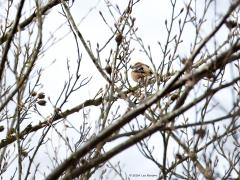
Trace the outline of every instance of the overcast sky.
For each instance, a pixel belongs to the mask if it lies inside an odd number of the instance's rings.
[[[171,16],[171,6],[169,1],[143,0],[134,7],[132,15],[136,18],[136,26],[138,30],[137,34],[141,37],[146,46],[150,44],[154,61],[158,65],[161,61],[161,55],[159,46],[157,42],[165,43],[167,34],[164,23],[166,19],[169,21]],[[48,67],[45,71],[42,78],[43,86],[44,91],[53,99],[58,97],[56,93],[60,93],[63,83],[62,79],[67,79],[67,75],[61,72],[66,72],[66,60],[69,59],[72,64],[74,69],[74,61],[77,57],[76,48],[72,34],[70,34],[45,53],[42,61],[44,66]],[[101,0],[81,1],[76,1],[72,9],[72,13],[77,23],[79,23],[79,28],[86,40],[90,40],[93,49],[95,49],[98,42],[101,47],[112,34],[99,15],[100,10],[112,26],[114,22],[107,9],[105,1]],[[83,48],[81,48],[81,52],[83,55],[81,69],[82,77],[92,77],[92,79],[88,86],[71,98],[70,97],[71,103],[68,104],[70,108],[86,99],[93,97],[97,90],[105,87],[106,82],[100,75],[87,55]],[[136,150],[136,146],[135,146],[115,157],[110,161],[115,163],[119,161],[122,168],[128,173],[158,174],[159,170],[153,163],[145,158]],[[228,7],[229,0],[223,0],[218,4],[217,11],[217,16],[214,16],[214,9],[212,8],[212,14],[208,13],[206,18],[213,21],[206,22],[205,29],[200,32],[203,36],[208,34],[214,26],[214,20],[218,20]],[[62,10],[56,8],[54,12],[50,12],[45,21],[45,33],[51,32],[53,33],[56,28],[66,20],[57,12]],[[190,54],[189,48],[194,34],[193,28],[189,27],[183,34],[184,40],[180,56],[189,56]],[[154,146],[154,153],[159,161],[161,158],[163,148],[156,146],[156,144],[162,144],[158,133],[151,138],[151,142]],[[140,60],[150,65],[151,63],[147,59],[145,55],[139,51],[140,48],[138,44],[134,44],[136,49],[132,55],[132,63]],[[69,27],[66,25],[53,34],[57,37],[60,37],[69,32]],[[125,0],[119,1],[114,0],[110,1],[113,4],[117,3],[121,10],[123,11],[129,1]],[[112,46],[108,46],[102,55],[102,60],[106,59]],[[90,118],[94,121],[98,116],[99,111],[96,108],[96,111],[91,111],[91,115]],[[177,1],[177,12],[184,7],[184,3],[189,1]],[[203,6],[202,1],[198,1],[196,7],[199,13],[202,13]],[[178,150],[173,147],[169,148],[169,155]],[[223,40],[227,34],[217,34],[220,42],[223,35]],[[177,24],[174,27],[174,32],[178,33],[179,30]],[[52,60],[56,60],[55,65],[49,66]],[[79,119],[79,113],[77,116],[73,115],[72,118]],[[119,103],[122,107],[125,104],[121,102]],[[48,115],[49,113],[48,109],[45,113]],[[124,107],[121,111],[124,112]],[[118,17],[116,12],[116,17]]]
[[[72,34],[69,34],[69,27],[65,22],[65,18],[58,12],[61,12],[61,7],[57,7],[49,13],[44,22],[44,38],[45,43],[49,44],[48,37],[53,34],[56,38],[65,37],[44,53],[38,68],[45,68],[41,81],[43,85],[42,90],[55,102],[59,95],[64,84],[63,79],[67,80],[66,67],[67,58],[70,62],[70,68],[75,69],[76,60],[77,56],[76,51],[76,45]],[[158,41],[164,43],[166,39],[167,34],[164,23],[166,19],[170,20],[171,14],[171,6],[169,1],[151,0],[142,0],[134,7],[132,15],[136,18],[136,26],[138,30],[137,34],[141,37],[146,46],[150,44],[154,61],[158,66],[161,61],[161,55]],[[71,11],[85,39],[90,41],[94,51],[98,42],[101,47],[112,34],[108,27],[104,23],[99,13],[100,10],[112,26],[114,22],[106,7],[106,2],[103,0],[93,0],[89,1],[83,0],[75,0],[75,3]],[[87,99],[92,98],[100,88],[105,88],[106,82],[100,75],[83,48],[80,46],[80,50],[83,55],[81,67],[82,78],[92,77],[89,84],[69,99],[70,103],[61,110],[73,107]],[[150,161],[145,158],[136,150],[136,146],[127,150],[113,158],[111,162],[115,163],[119,161],[122,168],[128,173],[135,173],[154,174],[158,175],[159,169]],[[208,20],[213,19],[207,23],[206,28],[201,32],[203,36],[208,34],[214,25],[214,20],[218,20],[228,7],[229,0],[221,0],[221,3],[218,3],[217,12],[218,16],[214,16],[214,10],[207,15]],[[189,48],[193,33],[194,33],[190,27],[183,36],[184,40],[180,56],[190,56]],[[143,53],[139,51],[140,46],[136,43],[134,48],[136,49],[132,55],[132,63],[140,60],[152,66]],[[123,11],[129,0],[111,0],[112,5],[117,3],[121,10]],[[43,116],[48,116],[54,109],[49,103],[48,106],[40,109]],[[90,119],[94,122],[98,118],[99,112],[98,108],[91,110]],[[162,144],[159,134],[152,136],[151,145]],[[161,159],[163,147],[154,146],[154,154]],[[50,163],[44,151],[42,157],[36,157],[45,165]],[[108,46],[102,55],[102,60],[107,59],[110,49],[114,46]],[[178,0],[177,5],[177,11],[184,7],[184,3],[189,1]],[[203,7],[202,1],[199,1],[196,8],[198,9],[201,14]],[[81,114],[76,114],[69,117],[77,120],[81,119]],[[218,34],[219,41],[221,41],[221,36],[225,37],[228,34],[223,32],[222,34]],[[169,152],[171,154],[177,151],[173,146]],[[174,32],[178,32],[177,24],[174,28]],[[117,103],[124,106],[125,101]],[[59,30],[55,30],[62,24],[64,24]],[[120,110],[124,112],[124,108]],[[132,85],[135,83],[131,81]],[[118,17],[116,12],[116,17]],[[78,123],[73,121],[73,123]],[[98,179],[96,174],[96,179]]]

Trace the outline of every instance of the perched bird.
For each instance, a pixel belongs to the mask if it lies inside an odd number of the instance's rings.
[[[153,72],[149,66],[140,62],[135,63],[133,66],[130,66],[131,70],[132,68],[131,75],[132,79],[136,82],[147,82],[145,81],[149,79],[148,78],[153,74]]]

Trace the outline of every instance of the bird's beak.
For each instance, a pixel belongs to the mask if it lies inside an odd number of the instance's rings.
[[[135,67],[131,65],[130,64],[130,69],[132,69],[132,72],[137,72],[136,67]]]

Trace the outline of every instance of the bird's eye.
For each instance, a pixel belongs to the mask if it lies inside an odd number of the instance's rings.
[[[144,68],[142,67],[138,67],[137,70],[142,73],[144,73]]]

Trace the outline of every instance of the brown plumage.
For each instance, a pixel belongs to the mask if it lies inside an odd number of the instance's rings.
[[[132,67],[131,65],[132,72],[131,70],[131,75],[132,79],[136,82],[144,82],[146,81],[148,77],[150,77],[153,73],[150,67],[147,65],[140,62],[135,63]]]

